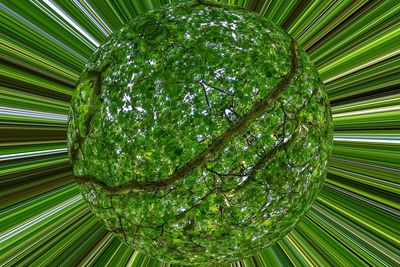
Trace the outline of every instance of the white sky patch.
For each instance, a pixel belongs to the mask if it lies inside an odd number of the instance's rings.
[[[130,105],[124,105],[122,110],[125,112],[131,111],[132,110],[132,106]]]
[[[233,31],[232,34],[231,34],[235,41],[237,41],[237,37],[235,33]]]
[[[128,94],[124,93],[123,101],[126,102],[131,102],[131,98]]]
[[[54,3],[50,0],[44,0],[43,2],[59,15],[66,21],[74,28],[86,38],[93,44],[97,47],[101,44],[91,36],[82,28],[71,18],[61,9]]]
[[[190,39],[191,36],[188,31],[186,31],[184,36],[185,36],[186,39]]]
[[[139,106],[134,108],[136,109],[136,110],[142,113],[146,113],[147,111],[143,108]]]

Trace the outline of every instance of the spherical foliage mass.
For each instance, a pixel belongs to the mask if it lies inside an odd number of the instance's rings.
[[[90,207],[107,228],[133,247],[149,256],[171,263],[209,265],[238,260],[251,255],[275,243],[291,229],[311,205],[323,183],[332,146],[332,125],[329,103],[318,74],[305,52],[281,29],[257,14],[242,9],[195,2],[186,2],[152,11],[138,17],[113,34],[96,50],[83,71],[72,100],[68,126],[68,146],[74,174]]]

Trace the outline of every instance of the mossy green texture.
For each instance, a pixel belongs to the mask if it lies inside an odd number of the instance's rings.
[[[328,99],[316,70],[305,52],[295,45],[288,34],[263,17],[245,10],[190,2],[185,2],[141,15],[110,36],[106,42],[98,48],[85,67],[72,100],[68,126],[68,145],[74,174],[81,185],[83,195],[94,212],[106,227],[136,249],[150,256],[170,263],[211,265],[241,259],[273,244],[291,230],[311,205],[323,183],[332,146],[332,123]]]

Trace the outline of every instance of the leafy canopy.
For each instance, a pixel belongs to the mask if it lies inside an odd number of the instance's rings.
[[[329,103],[317,73],[305,52],[295,44],[288,34],[264,18],[245,10],[193,2],[184,2],[147,13],[138,17],[113,34],[93,55],[83,71],[72,100],[68,128],[68,143],[74,174],[81,186],[82,193],[94,212],[105,225],[127,243],[148,255],[171,263],[190,264],[214,264],[241,259],[275,243],[291,229],[310,206],[323,182],[332,145],[332,125]]]

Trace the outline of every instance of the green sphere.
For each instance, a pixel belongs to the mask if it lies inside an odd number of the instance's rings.
[[[306,53],[281,29],[260,15],[238,8],[193,2],[185,2],[160,8],[139,16],[109,37],[93,54],[82,73],[72,100],[68,125],[68,147],[74,175],[89,206],[105,226],[129,245],[149,256],[169,263],[210,265],[238,260],[252,255],[276,242],[289,232],[310,207],[323,183],[332,146],[332,120],[328,99],[316,70]]]

